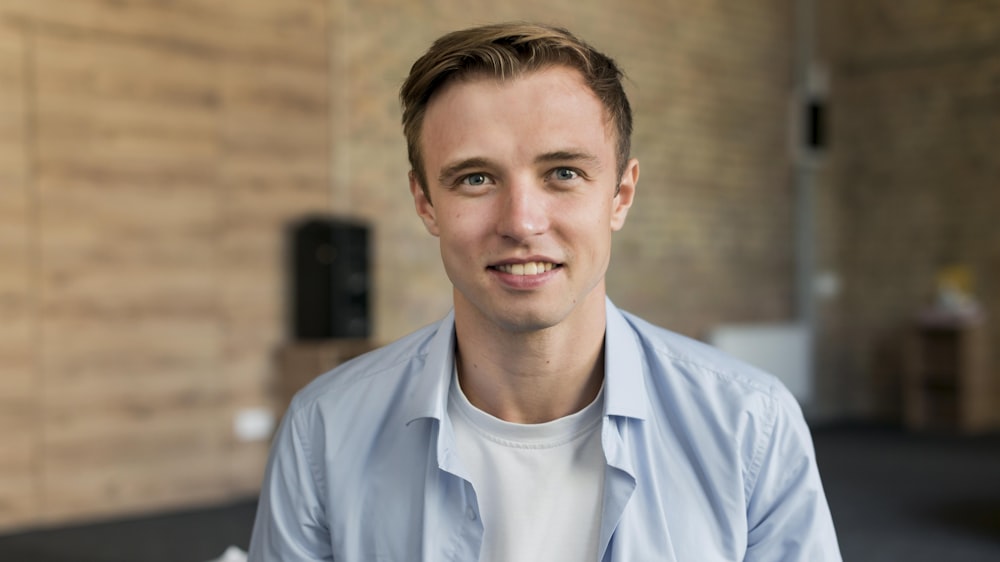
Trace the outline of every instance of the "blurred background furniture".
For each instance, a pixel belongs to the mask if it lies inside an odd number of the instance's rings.
[[[912,329],[907,346],[906,369],[904,385],[904,419],[908,428],[920,430],[942,430],[977,431],[989,428],[994,422],[994,414],[991,409],[992,387],[988,361],[985,322],[977,316],[966,316],[925,314],[918,319]]]

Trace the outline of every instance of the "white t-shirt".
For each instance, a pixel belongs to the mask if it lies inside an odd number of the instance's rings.
[[[597,559],[604,481],[605,463],[600,431],[603,412],[603,388],[594,401],[577,413],[543,424],[518,424],[504,421],[478,409],[469,402],[459,386],[456,375],[451,386],[448,411],[453,424],[460,458],[470,473],[470,480],[476,493],[484,528],[484,536],[480,562],[578,562]]]

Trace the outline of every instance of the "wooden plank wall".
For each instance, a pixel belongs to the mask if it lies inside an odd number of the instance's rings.
[[[33,350],[37,326],[32,286],[32,248],[34,243],[30,229],[33,207],[28,188],[26,113],[24,86],[26,82],[24,41],[17,31],[0,25],[0,526],[34,518],[37,513],[37,492],[34,468],[38,452],[37,384]]]
[[[173,2],[80,0],[0,0],[0,530],[214,501],[256,490],[268,444],[237,442],[232,435],[233,414],[241,408],[271,405],[275,350],[284,338],[283,227],[297,215],[329,208],[328,22],[325,0],[178,0]]]

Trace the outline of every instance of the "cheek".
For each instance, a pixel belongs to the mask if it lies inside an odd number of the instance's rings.
[[[612,210],[609,205],[601,204],[593,204],[586,209],[583,214],[587,219],[576,222],[582,225],[588,225],[590,229],[587,233],[591,236],[602,236],[607,232],[611,232],[613,221]]]
[[[442,240],[449,246],[453,248],[465,248],[476,243],[483,235],[485,221],[474,214],[458,211],[449,213],[443,222],[439,222]]]
[[[448,223],[448,228],[458,236],[465,237],[478,237],[488,230],[493,223],[494,211],[487,205],[465,204],[463,205],[456,205],[448,209],[446,214]]]

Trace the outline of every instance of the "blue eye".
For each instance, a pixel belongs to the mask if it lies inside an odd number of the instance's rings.
[[[554,177],[559,180],[571,180],[577,178],[578,176],[577,172],[569,168],[557,168],[553,173]]]
[[[475,173],[467,176],[463,179],[463,183],[473,186],[481,186],[486,184],[488,180],[486,175],[481,173]]]

